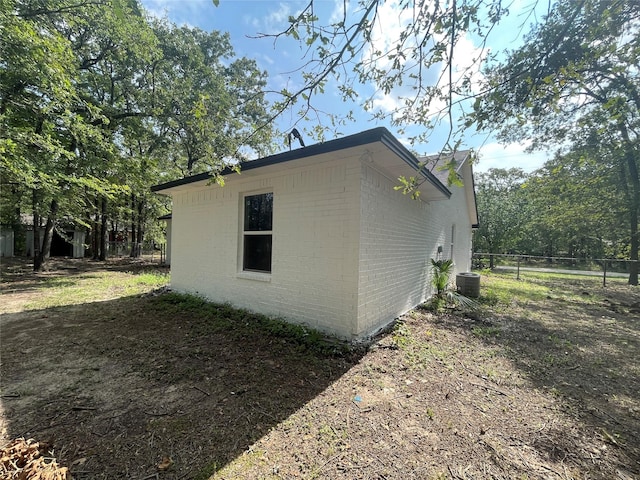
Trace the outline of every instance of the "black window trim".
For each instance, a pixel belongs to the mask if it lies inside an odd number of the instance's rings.
[[[264,190],[243,192],[241,195],[241,203],[240,226],[241,235],[239,247],[240,251],[240,272],[263,275],[271,275],[273,268],[272,262],[273,258],[273,205],[274,193],[272,189]],[[272,194],[271,217],[271,230],[245,230],[245,219],[246,197],[265,195],[267,194]],[[248,236],[265,236],[267,235],[271,237],[271,250],[270,269],[266,270],[245,268],[245,259],[246,255],[245,246],[245,238]]]

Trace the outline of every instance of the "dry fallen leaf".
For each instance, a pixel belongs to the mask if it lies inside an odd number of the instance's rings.
[[[170,468],[173,463],[172,459],[167,456],[163,456],[162,460],[158,466],[159,471],[164,471]]]
[[[43,457],[41,450],[43,446],[49,448],[50,444],[44,443],[40,444],[31,439],[17,438],[0,450],[0,478],[5,478],[15,480],[71,480],[67,467],[60,467],[53,457]]]

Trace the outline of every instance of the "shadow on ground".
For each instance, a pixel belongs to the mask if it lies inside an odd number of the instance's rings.
[[[2,394],[3,440],[24,436],[52,442],[58,462],[69,467],[74,478],[152,478],[163,461],[170,468],[162,473],[163,478],[205,478],[238,456],[257,440],[338,379],[360,359],[358,354],[318,353],[294,341],[278,337],[252,325],[252,316],[221,306],[215,316],[224,320],[221,324],[196,308],[185,309],[168,300],[170,294],[122,298],[117,300],[4,315],[0,316],[2,332]]]

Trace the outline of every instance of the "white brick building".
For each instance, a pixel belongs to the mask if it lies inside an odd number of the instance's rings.
[[[477,220],[471,165],[461,158],[458,166],[465,187],[448,187],[427,169],[417,174],[418,160],[383,127],[283,153],[243,164],[241,174],[228,173],[224,187],[209,183],[209,175],[202,174],[152,187],[155,192],[171,195],[173,203],[171,237],[171,282],[173,290],[198,294],[216,302],[227,302],[257,312],[304,324],[346,339],[356,339],[369,336],[398,316],[425,300],[430,294],[430,259],[438,256],[454,259],[457,273],[471,268],[471,231]],[[419,201],[397,191],[398,177],[417,176],[422,180]]]

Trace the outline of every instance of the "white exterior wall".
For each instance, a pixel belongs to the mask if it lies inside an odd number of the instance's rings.
[[[451,258],[451,226],[455,223],[455,232],[453,256],[456,269],[450,280],[455,281],[455,273],[469,271],[471,264],[471,225],[468,213],[464,189],[451,186],[452,195],[450,199],[427,203],[395,190],[398,181],[387,177],[371,163],[362,162],[360,261],[358,319],[358,336],[369,335],[428,298],[432,294],[430,282],[431,258],[437,258],[437,246],[442,246],[442,258]]]
[[[250,171],[228,177],[225,187],[214,185],[174,192],[171,237],[172,272],[171,283],[174,290],[200,294],[215,302],[225,302],[257,312],[277,316],[346,338],[351,338],[356,332],[358,277],[360,163],[356,157],[321,161],[317,156],[308,162],[261,168],[259,176]],[[270,191],[274,194],[273,209],[272,274],[242,272],[241,254],[242,200],[244,193],[260,193]]]

